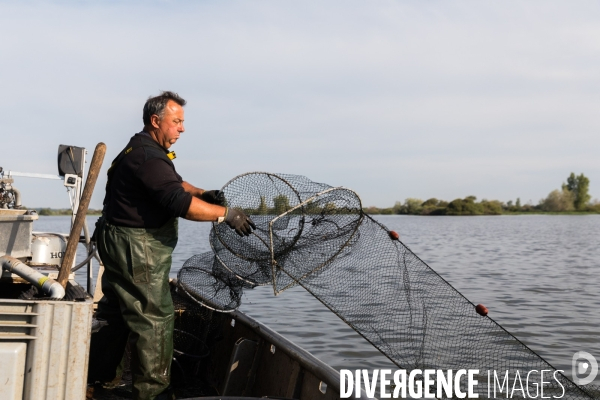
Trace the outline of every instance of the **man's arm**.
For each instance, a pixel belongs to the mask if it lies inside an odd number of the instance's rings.
[[[185,218],[190,220],[199,221],[216,221],[220,217],[224,217],[226,212],[226,208],[221,206],[208,203],[202,199],[202,194],[205,193],[205,189],[198,188],[183,180],[182,186],[185,191],[193,196],[191,203]]]
[[[217,221],[219,217],[224,217],[226,212],[226,208],[218,205],[210,204],[194,196],[192,199],[190,206],[185,216],[185,218],[189,220],[200,221]]]
[[[240,209],[229,209],[217,204],[224,204],[223,199],[219,194],[223,194],[219,191],[205,191],[190,184],[185,181],[181,183],[184,190],[192,195],[190,206],[185,216],[186,219],[197,221],[216,221],[222,218],[220,222],[225,222],[230,228],[234,229],[239,236],[248,236],[256,227],[252,220]]]
[[[185,217],[187,219],[197,221],[216,221],[222,217],[221,222],[225,222],[230,228],[234,229],[239,236],[249,236],[256,227],[252,220],[240,209],[228,209],[222,206],[207,203],[195,197],[192,197],[190,206]]]
[[[201,198],[201,196],[205,191],[204,189],[198,188],[183,180],[182,185],[185,191],[189,193],[194,197],[199,198]]]
[[[206,190],[196,187],[185,181],[183,181],[182,184],[184,191],[201,200],[207,203],[212,204],[223,206],[225,205],[225,200],[223,194],[220,190]]]

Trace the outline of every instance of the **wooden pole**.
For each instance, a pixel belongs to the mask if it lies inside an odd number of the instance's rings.
[[[64,256],[62,262],[57,281],[66,289],[66,287],[76,253],[78,243],[94,188],[100,171],[106,151],[106,145],[101,142],[96,146],[88,173],[83,192],[79,204],[76,217],[72,227]]]

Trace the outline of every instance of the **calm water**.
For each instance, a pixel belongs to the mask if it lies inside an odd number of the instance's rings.
[[[524,216],[456,217],[379,216],[378,220],[401,234],[401,240],[434,269],[473,302],[485,304],[490,311],[489,315],[557,368],[565,370],[566,376],[571,376],[571,358],[576,351],[588,351],[600,361],[600,295],[600,215],[581,216]],[[241,309],[308,350],[335,368],[393,368],[390,362],[301,288],[294,288],[275,297],[270,287],[260,287],[245,292]],[[180,220],[180,240],[173,258],[172,277],[186,259],[195,254],[209,250],[208,239],[210,224]],[[40,217],[34,230],[68,232],[69,217]],[[96,218],[89,218],[90,227]],[[594,383],[600,383],[599,376]]]

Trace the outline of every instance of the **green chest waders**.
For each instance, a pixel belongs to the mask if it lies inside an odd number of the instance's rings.
[[[177,219],[173,218],[160,228],[154,229],[119,227],[103,221],[98,228],[97,237],[98,250],[105,269],[102,278],[103,297],[98,304],[97,317],[108,321],[108,325],[92,336],[88,381],[110,382],[114,379],[128,338],[132,349],[131,366],[134,399],[153,399],[168,388],[170,381],[170,368],[173,352],[173,333],[174,311],[168,283],[172,252],[177,242]]]

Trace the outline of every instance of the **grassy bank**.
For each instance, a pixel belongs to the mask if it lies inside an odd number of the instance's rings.
[[[72,213],[71,209],[63,209],[43,208],[35,208],[36,212],[37,210],[38,215],[48,216],[52,216],[71,215]],[[88,209],[87,214],[88,215],[100,215],[102,210],[92,209]]]
[[[528,204],[521,205],[519,199],[514,205],[512,202],[504,203],[497,200],[482,200],[478,202],[475,196],[469,196],[463,199],[456,199],[450,202],[439,200],[434,198],[424,201],[413,198],[406,199],[403,203],[398,202],[392,207],[385,208],[371,207],[364,208],[364,211],[369,214],[380,215],[530,215],[534,214],[557,215],[567,215],[600,214],[600,203],[596,202],[587,204],[580,210],[569,209],[561,210],[554,210],[548,207],[547,201],[543,200],[537,205]]]

